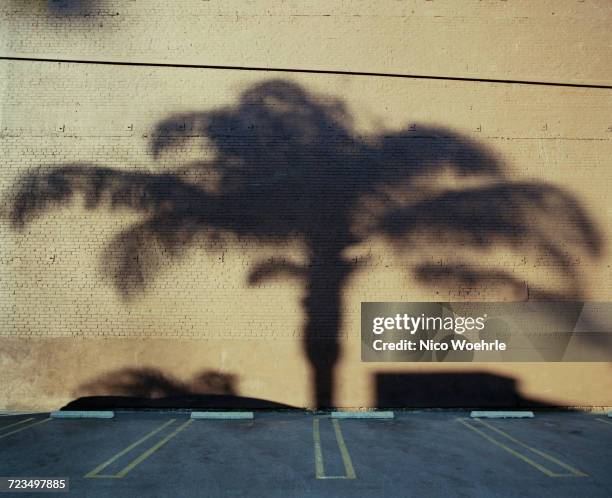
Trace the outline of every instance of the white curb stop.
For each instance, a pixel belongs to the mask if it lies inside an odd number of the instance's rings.
[[[534,413],[531,411],[473,411],[469,414],[471,418],[534,418]]]
[[[335,419],[394,419],[394,411],[336,411],[331,413],[331,417]]]
[[[109,419],[114,417],[114,411],[55,411],[50,413],[50,418],[71,418],[88,418],[105,419]]]
[[[202,412],[191,412],[190,419],[217,420],[243,420],[247,419],[249,420],[254,418],[253,412],[234,412],[230,411],[226,412],[216,411],[204,411]]]

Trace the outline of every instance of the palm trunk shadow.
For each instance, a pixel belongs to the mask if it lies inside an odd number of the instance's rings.
[[[339,340],[342,323],[342,290],[351,270],[347,262],[342,259],[338,250],[324,247],[318,247],[313,249],[313,254],[306,278],[307,292],[303,303],[306,319],[305,327],[304,346],[306,356],[310,364],[314,407],[318,409],[330,408],[334,406],[335,376],[335,368],[340,355],[340,347]]]

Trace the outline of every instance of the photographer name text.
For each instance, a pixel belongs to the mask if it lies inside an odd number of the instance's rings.
[[[418,332],[430,332],[448,331],[460,336],[466,332],[481,331],[485,328],[487,315],[472,317],[455,316],[439,317],[433,317],[422,314],[418,316],[413,316],[406,314],[398,314],[394,316],[373,318],[372,331],[375,337],[387,332],[392,332],[395,337],[375,338],[372,343],[372,348],[377,351],[504,351],[508,348],[505,342],[498,340],[489,341],[483,340],[473,342],[463,337],[440,340],[428,339],[397,339],[397,332],[412,336]]]

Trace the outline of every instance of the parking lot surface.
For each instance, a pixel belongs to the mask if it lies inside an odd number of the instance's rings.
[[[394,420],[332,419],[330,415],[299,412],[256,412],[253,420],[191,420],[188,412],[117,412],[113,419],[52,419],[46,414],[25,414],[0,417],[0,477],[69,478],[69,492],[5,493],[0,496],[151,497],[399,497],[537,497],[612,497],[612,419],[602,414],[539,412],[531,419],[471,419],[468,412],[395,412]]]

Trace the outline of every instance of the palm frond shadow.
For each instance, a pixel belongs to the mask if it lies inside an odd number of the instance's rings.
[[[585,290],[577,259],[599,257],[603,243],[600,232],[577,199],[566,190],[544,182],[511,180],[504,164],[486,147],[449,129],[414,125],[402,130],[364,137],[356,134],[350,113],[343,101],[315,95],[289,80],[269,80],[246,89],[235,104],[210,111],[175,115],[159,123],[150,144],[153,158],[172,158],[174,152],[197,141],[210,159],[187,164],[165,173],[150,173],[101,167],[85,164],[67,164],[48,172],[27,174],[15,187],[11,219],[16,229],[79,194],[88,208],[121,207],[141,212],[142,220],[116,236],[107,247],[103,263],[106,273],[111,267],[117,290],[127,302],[147,289],[165,258],[182,256],[186,248],[237,236],[255,244],[300,240],[307,254],[307,264],[289,261],[263,262],[250,273],[250,285],[272,278],[298,278],[304,283],[304,351],[311,365],[314,406],[333,407],[334,368],[340,354],[339,338],[343,291],[349,278],[364,268],[345,256],[350,249],[381,235],[402,253],[427,240],[435,240],[433,247],[457,247],[471,252],[498,247],[518,253],[527,247],[550,260],[550,269],[566,283],[563,289],[536,288],[533,296],[580,300]],[[459,257],[442,268],[427,261],[414,266],[414,275],[421,283],[442,286],[468,281],[475,285],[495,279],[517,287],[522,282],[503,268],[483,268]],[[450,187],[437,179],[451,176],[456,186]]]

